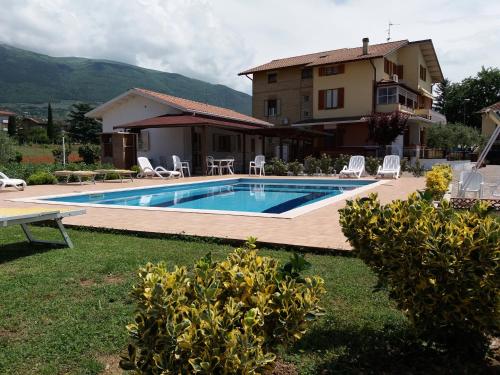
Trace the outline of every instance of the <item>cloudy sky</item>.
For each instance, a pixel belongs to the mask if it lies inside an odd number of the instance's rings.
[[[55,56],[74,56],[111,59],[158,70],[178,73],[216,83],[220,83],[250,93],[250,80],[236,75],[240,71],[275,58],[338,48],[359,46],[363,37],[368,36],[371,43],[385,42],[387,25],[389,20],[396,24],[392,29],[392,40],[405,39],[414,40],[432,38],[445,76],[455,81],[476,73],[482,65],[500,67],[500,1],[482,0],[421,0],[415,1],[329,0],[38,0],[0,0],[0,42]]]

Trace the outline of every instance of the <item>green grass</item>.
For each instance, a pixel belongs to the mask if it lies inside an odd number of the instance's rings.
[[[166,261],[169,265],[190,265],[197,259],[210,251],[215,259],[221,259],[231,250],[231,246],[199,241],[142,238],[133,236],[77,230],[69,230],[75,245],[74,249],[52,248],[48,246],[29,246],[19,227],[0,229],[0,374],[97,374],[104,369],[101,358],[118,355],[127,345],[125,325],[133,318],[133,306],[129,293],[138,267],[148,262]],[[448,360],[431,351],[426,351],[411,340],[405,318],[392,304],[385,293],[372,291],[377,279],[360,260],[348,257],[308,254],[307,259],[314,265],[309,272],[321,275],[325,280],[328,293],[322,303],[328,312],[296,346],[280,354],[285,360],[295,364],[301,374],[360,373],[453,373],[452,368],[480,373],[482,368],[456,359]],[[291,256],[289,252],[263,249],[262,253],[285,261]],[[56,236],[55,230],[50,228],[34,228],[34,232],[46,236]]]

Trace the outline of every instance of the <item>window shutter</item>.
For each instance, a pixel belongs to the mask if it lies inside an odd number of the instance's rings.
[[[267,117],[269,113],[268,110],[268,100],[265,100],[264,103],[264,116]]]
[[[403,79],[403,65],[398,65],[397,74],[399,79]]]
[[[325,69],[324,67],[320,67],[319,70],[319,76],[324,76],[325,74]]]
[[[325,90],[319,90],[318,94],[318,108],[319,110],[323,110],[325,106]]]
[[[280,116],[281,112],[280,114],[280,109],[281,105],[280,104],[280,100],[276,100],[276,116]]]
[[[388,60],[384,58],[384,72],[388,74],[389,74],[389,69],[388,64],[389,66],[389,62]]]
[[[339,64],[337,70],[338,68],[338,74],[343,74],[345,71],[345,64]]]
[[[337,91],[338,108],[343,108],[344,106],[344,88],[338,88]]]

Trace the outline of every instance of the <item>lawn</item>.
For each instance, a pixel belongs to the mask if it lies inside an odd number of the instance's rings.
[[[60,145],[54,145],[35,144],[31,145],[16,145],[15,150],[23,155],[22,163],[32,163],[36,164],[43,163],[54,163],[54,158],[52,152],[53,148],[60,147]],[[80,159],[77,152],[78,146],[72,146],[72,151],[69,157],[68,161],[77,161]]]
[[[129,296],[137,268],[147,262],[165,261],[171,265],[190,265],[198,258],[210,251],[215,259],[221,259],[231,250],[230,246],[204,241],[143,238],[134,236],[77,230],[69,230],[75,245],[74,249],[28,246],[19,227],[0,229],[0,374],[100,374],[108,363],[116,363],[120,352],[126,348],[127,340],[125,325],[132,320],[134,307]],[[372,291],[377,279],[360,260],[351,257],[308,254],[307,259],[314,265],[309,272],[324,277],[328,293],[322,302],[328,313],[317,322],[301,342],[281,354],[284,361],[293,363],[300,374],[365,373],[481,373],[487,370],[479,364],[468,363],[466,358],[447,358],[433,351],[424,349],[411,340],[405,318],[392,304],[385,293]],[[290,252],[264,249],[261,253],[278,258],[282,262],[288,259]],[[52,228],[34,228],[35,233],[51,236],[56,234]]]

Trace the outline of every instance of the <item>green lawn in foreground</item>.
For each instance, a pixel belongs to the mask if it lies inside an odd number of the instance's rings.
[[[232,248],[228,246],[205,242],[142,238],[126,235],[108,234],[76,230],[69,231],[76,247],[72,249],[28,246],[19,227],[0,229],[0,374],[98,374],[104,369],[103,358],[115,358],[126,347],[127,337],[125,326],[133,317],[133,304],[128,295],[135,278],[136,269],[147,262],[165,261],[171,265],[190,265],[198,258],[211,251],[215,259],[222,259]],[[311,272],[325,278],[328,293],[322,303],[328,312],[297,346],[281,354],[285,361],[294,363],[301,374],[360,373],[455,373],[452,368],[479,373],[482,369],[466,362],[467,358],[446,360],[431,352],[424,353],[416,344],[408,340],[406,320],[392,305],[384,292],[372,292],[377,278],[357,259],[345,257],[307,254],[307,258],[313,265]],[[291,254],[284,251],[262,250],[262,253],[286,261]],[[35,233],[50,236],[57,234],[52,228],[34,228]]]

